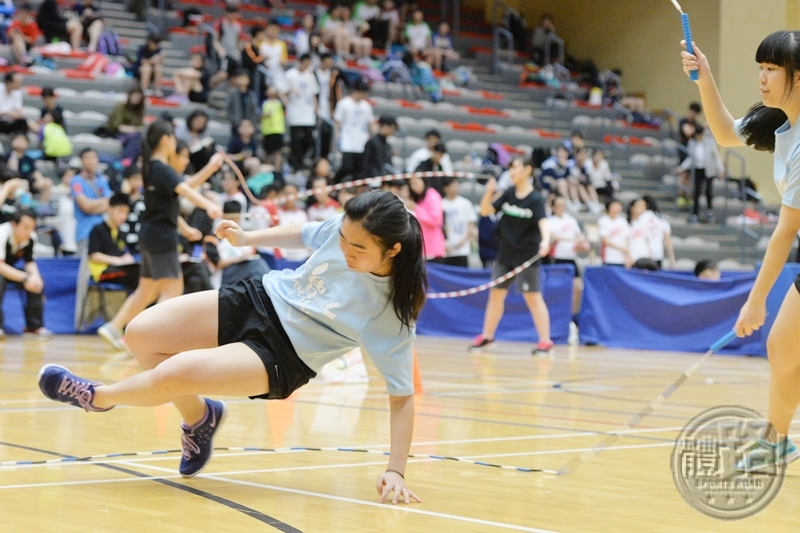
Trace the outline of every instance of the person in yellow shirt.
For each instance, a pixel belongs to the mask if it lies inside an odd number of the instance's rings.
[[[267,98],[262,105],[261,114],[261,132],[263,136],[262,144],[266,155],[265,163],[273,165],[279,172],[282,167],[282,155],[281,151],[284,145],[284,136],[286,131],[284,102],[281,100],[280,94],[275,86],[270,86],[266,92]]]
[[[130,210],[130,204],[129,195],[122,193],[116,193],[109,200],[109,208],[103,222],[94,227],[91,231],[89,239],[89,269],[92,279],[96,282],[108,282],[125,286],[131,292],[136,289],[139,279],[139,266],[128,250],[126,238],[126,234],[119,229],[121,225],[126,224]]]

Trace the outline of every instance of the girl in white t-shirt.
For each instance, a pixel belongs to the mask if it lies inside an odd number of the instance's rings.
[[[573,315],[577,314],[580,308],[583,286],[577,266],[576,261],[579,252],[588,251],[590,246],[583,235],[576,219],[567,213],[565,198],[557,196],[551,198],[551,207],[552,215],[548,217],[551,235],[551,257],[554,264],[571,264],[575,269],[575,278],[573,284],[573,304],[572,309]]]
[[[650,247],[653,259],[662,269],[666,251],[668,261],[669,269],[674,269],[676,263],[674,249],[671,237],[671,226],[669,222],[661,213],[655,199],[648,194],[643,197],[647,207],[645,214],[648,218],[648,222],[650,233]]]
[[[646,214],[646,205],[643,199],[635,199],[630,204],[628,210],[628,222],[630,225],[630,237],[629,252],[630,258],[633,263],[640,259],[653,259],[650,244],[650,235],[649,218]]]
[[[765,38],[755,52],[762,101],[751,108],[742,119],[735,120],[724,104],[716,85],[706,56],[694,44],[694,54],[682,53],[684,69],[688,76],[693,70],[698,72],[697,84],[708,123],[719,145],[728,147],[750,145],[760,150],[774,152],[774,178],[782,203],[777,226],[772,235],[760,270],[747,300],[741,310],[733,330],[740,337],[748,336],[765,324],[766,316],[766,299],[783,268],[800,227],[800,126],[800,32],[778,31]],[[769,422],[761,439],[746,451],[734,467],[738,471],[768,471],[797,459],[800,453],[788,436],[790,424],[800,402],[800,329],[796,326],[800,313],[800,278],[786,295],[769,334],[767,349],[771,370],[768,418]]]
[[[285,66],[288,60],[288,56],[286,44],[280,38],[280,25],[273,20],[268,23],[266,31],[266,37],[259,46],[259,55],[265,58],[263,64],[268,70],[272,79],[270,85],[275,86],[281,94],[286,92],[285,79]]]
[[[632,263],[629,251],[630,243],[630,226],[627,220],[622,214],[623,207],[620,201],[616,199],[610,199],[607,203],[606,214],[598,219],[599,233],[601,238],[602,250],[601,256],[605,265],[630,267]]]

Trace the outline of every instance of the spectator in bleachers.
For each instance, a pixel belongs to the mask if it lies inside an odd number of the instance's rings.
[[[600,148],[596,148],[592,154],[592,158],[587,161],[586,166],[586,170],[597,193],[607,198],[613,197],[615,192],[614,185],[614,178],[609,165],[605,157],[604,151]]]
[[[223,205],[228,202],[238,202],[241,206],[239,213],[247,211],[247,199],[240,188],[240,184],[232,169],[227,165],[223,165],[222,170],[222,177],[220,183],[222,190],[219,200]]]
[[[27,135],[22,134],[18,134],[12,138],[11,145],[12,150],[6,159],[6,167],[17,172],[29,183],[29,191],[42,202],[49,202],[53,183],[51,179],[45,177],[36,167],[35,160],[27,153],[29,146],[29,141]]]
[[[426,260],[434,262],[442,262],[445,255],[444,216],[441,195],[426,182],[428,181],[418,177],[413,177],[408,181],[410,197],[406,202],[406,207],[418,220],[422,229],[424,245],[424,253]]]
[[[280,38],[280,25],[276,19],[271,19],[268,23],[263,39],[259,46],[259,55],[264,58],[263,64],[268,70],[271,78],[268,82],[268,85],[275,86],[281,93],[285,92],[285,67],[288,60],[288,56],[286,44]]]
[[[28,182],[23,178],[19,177],[18,173],[6,168],[0,171],[0,224],[8,222],[13,214],[17,211],[17,199],[28,191]]]
[[[401,24],[400,23],[400,15],[393,0],[385,0],[382,2],[380,19],[388,23],[388,44],[393,44],[399,42]]]
[[[435,129],[425,132],[425,138],[427,145],[416,150],[409,156],[406,162],[406,172],[414,172],[419,166],[423,162],[431,159],[434,147],[443,142],[440,132]],[[445,152],[439,162],[442,171],[447,172],[453,172],[453,165],[449,154]]]
[[[260,47],[264,39],[265,29],[262,25],[255,25],[250,28],[251,39],[244,44],[242,52],[242,66],[249,74],[250,83],[249,88],[254,90],[259,94],[266,85],[258,81],[263,78],[258,71],[258,66],[264,63],[267,58],[260,53]]]
[[[309,150],[314,147],[314,130],[317,123],[317,111],[319,88],[316,76],[311,67],[311,59],[309,53],[299,57],[295,67],[287,71],[285,80],[288,103],[286,111],[286,122],[290,129],[291,145],[291,153],[289,159],[290,165],[296,172],[304,168],[304,159]]]
[[[430,49],[432,44],[432,31],[425,20],[423,11],[418,9],[412,14],[412,21],[406,24],[404,31],[404,36],[408,49],[413,55],[418,56]]]
[[[73,145],[64,127],[63,113],[60,109],[56,109],[44,115],[42,127],[40,131],[40,142],[45,159],[56,162],[60,170],[67,163],[69,158],[73,155]]]
[[[577,188],[577,178],[574,169],[574,162],[570,158],[570,153],[567,147],[562,144],[557,147],[555,155],[550,157],[542,163],[542,169],[541,180],[545,187],[554,193],[565,198],[569,210],[573,212],[580,212],[580,200]]]
[[[335,67],[333,58],[330,53],[326,52],[320,55],[320,62],[315,71],[316,78],[320,89],[318,100],[317,114],[320,120],[319,140],[320,146],[319,157],[327,159],[330,152],[334,129],[332,116],[336,105],[342,96],[342,81],[339,69]]]
[[[121,141],[123,149],[122,159],[128,161],[135,161],[139,156],[141,149],[142,130],[144,126],[145,108],[145,97],[140,87],[134,87],[129,90],[125,102],[121,102],[114,106],[105,125],[109,133]]]
[[[334,116],[337,132],[338,146],[342,156],[342,163],[334,178],[334,183],[341,183],[346,178],[352,176],[357,179],[362,176],[364,148],[369,139],[374,117],[372,105],[368,102],[367,97],[370,86],[362,79],[356,81],[350,95],[339,101],[335,108]]]
[[[298,193],[298,188],[292,184],[286,184],[281,192],[280,197],[283,201],[278,210],[279,225],[286,226],[284,225],[302,224],[309,221],[306,211],[298,206],[296,197]],[[300,248],[296,249],[280,249],[281,258],[291,261],[304,261],[311,255],[309,250],[305,248]]]
[[[395,118],[391,116],[381,116],[378,121],[378,132],[370,138],[365,146],[363,161],[362,174],[366,177],[377,177],[386,175],[395,171],[392,162],[393,150],[387,140],[397,131],[397,123]]]
[[[447,61],[454,62],[458,61],[460,57],[453,47],[452,38],[450,34],[450,25],[446,22],[441,22],[437,31],[432,38],[432,45],[426,52],[426,59],[431,65],[434,70],[443,72],[449,70]]]
[[[459,195],[460,184],[458,178],[448,177],[443,181],[444,196],[442,200],[442,207],[444,215],[444,228],[446,237],[445,246],[446,251],[443,263],[452,266],[468,267],[468,260],[472,250],[472,245],[477,241],[478,233],[476,224],[478,220],[475,206],[467,199]]]
[[[346,6],[341,9],[342,27],[348,39],[350,48],[344,57],[347,58],[365,58],[369,57],[372,51],[373,41],[366,35],[369,30],[369,24],[353,19],[351,9]]]
[[[148,95],[153,94],[157,96],[163,96],[161,89],[161,85],[163,74],[163,69],[164,55],[160,45],[161,39],[156,35],[152,34],[148,36],[145,44],[139,47],[136,55],[136,59],[131,68],[132,75],[140,80],[140,86],[143,93]],[[149,89],[152,81],[153,90]]]
[[[63,109],[57,102],[57,97],[53,88],[51,87],[43,87],[41,97],[43,102],[43,106],[41,109],[41,120],[49,112],[57,110],[61,112],[63,118]],[[64,123],[63,126],[66,131],[66,126]],[[40,119],[40,125],[42,123]]]
[[[651,247],[652,239],[651,240],[650,216],[647,212],[647,207],[645,202],[642,198],[638,198],[631,201],[628,208],[628,222],[630,225],[629,254],[631,259],[634,263],[641,259],[653,259]]]
[[[574,159],[576,154],[578,150],[586,148],[584,133],[580,130],[576,129],[571,131],[570,138],[564,141],[564,144],[570,153],[570,158]]]
[[[258,143],[255,137],[255,127],[252,121],[246,118],[239,121],[236,125],[236,132],[231,137],[229,141],[227,152],[231,159],[236,163],[240,170],[244,171],[246,159],[257,158]]]
[[[0,339],[5,338],[2,302],[6,289],[10,283],[20,286],[26,292],[25,307],[25,333],[42,338],[49,337],[52,333],[43,326],[44,283],[35,261],[36,221],[34,212],[22,209],[14,213],[10,221],[0,224]]]
[[[721,278],[721,273],[716,262],[709,260],[699,260],[694,269],[694,274],[698,279],[713,281],[719,281]]]
[[[43,35],[35,19],[31,5],[27,3],[23,3],[17,7],[17,11],[13,20],[6,30],[8,38],[10,42],[16,63],[26,66],[30,65],[33,61],[29,53],[32,47],[36,45]]]
[[[242,23],[239,21],[237,5],[229,4],[225,8],[225,15],[214,25],[213,44],[216,52],[220,58],[220,79],[231,78],[242,66],[242,52],[240,46],[240,42],[244,34]]]
[[[338,215],[342,210],[339,202],[330,197],[327,188],[329,184],[327,178],[323,176],[316,176],[310,183],[311,187],[314,192],[313,197],[316,202],[307,209],[308,217],[311,222],[322,222]]]
[[[651,259],[646,257],[644,257],[637,260],[631,265],[631,269],[638,270],[648,271],[652,272],[656,272],[660,270],[658,263]]]
[[[95,282],[107,282],[125,286],[129,293],[133,292],[138,285],[140,274],[139,266],[128,247],[127,236],[121,228],[127,221],[130,214],[130,198],[125,193],[116,193],[109,198],[109,209],[102,222],[94,227],[90,233],[88,246],[90,275]]]
[[[85,148],[80,153],[81,171],[73,177],[70,183],[74,204],[74,211],[77,224],[76,231],[76,238],[79,252],[85,250],[92,228],[103,221],[104,215],[108,209],[109,202],[112,192],[106,176],[98,173],[99,159],[97,151],[91,148]]]
[[[79,50],[83,34],[83,27],[80,20],[65,17],[60,11],[56,0],[45,0],[40,4],[36,19],[40,29],[45,34],[45,39],[48,43],[52,42],[56,39],[70,43],[73,50]]]
[[[382,10],[378,0],[361,0],[354,5],[353,12],[353,18],[359,26],[366,24],[369,26],[365,36],[371,39],[373,46],[379,49],[385,49],[387,43],[389,38],[389,30],[390,22],[381,17]]]
[[[255,91],[250,88],[250,78],[246,70],[240,68],[231,78],[232,86],[228,93],[227,102],[226,106],[228,118],[232,126],[232,133],[236,132],[237,125],[244,119],[250,120],[254,124],[258,113],[259,98]]]
[[[265,162],[271,165],[280,172],[283,163],[282,152],[286,127],[284,104],[276,87],[270,86],[266,92],[267,98],[262,105],[261,112],[261,124],[262,142],[265,155]]]
[[[679,142],[684,148],[688,148],[689,140],[693,138],[697,127],[700,126],[699,117],[702,112],[702,108],[699,102],[692,102],[689,106],[687,115],[680,120],[679,125]],[[688,155],[680,150],[678,153],[681,163]]]
[[[314,15],[310,13],[306,13],[303,17],[301,22],[301,26],[295,33],[292,40],[292,44],[297,57],[311,53],[311,48],[310,39],[315,29],[316,23],[316,19]]]
[[[579,253],[590,250],[590,245],[586,240],[576,219],[566,212],[566,203],[563,197],[554,197],[550,200],[552,215],[548,218],[551,234],[551,252],[550,259],[552,264],[571,264],[575,270],[575,278],[573,284],[572,315],[576,315],[580,308],[583,285],[576,261]]]
[[[543,14],[540,19],[540,23],[534,30],[532,34],[533,60],[541,66],[544,62],[547,54],[546,49],[548,46],[548,39],[552,36],[556,35],[554,22],[552,16],[548,14]],[[555,43],[550,43],[550,59],[553,61],[558,59],[558,49]]]
[[[432,149],[430,158],[420,163],[415,170],[415,172],[441,172],[445,170],[441,162],[447,154],[446,146],[442,143],[437,143]],[[444,183],[447,178],[439,177],[434,177],[430,178],[425,178],[429,185],[435,189],[443,196],[445,195],[444,187]]]
[[[495,179],[489,179],[481,203],[481,215],[485,217],[496,213],[500,214],[495,233],[497,237],[499,253],[492,275],[493,279],[503,276],[534,256],[547,257],[550,247],[550,230],[546,215],[544,198],[535,190],[533,184],[533,161],[513,158],[510,168],[514,187],[507,190],[498,198],[494,199]],[[513,279],[524,298],[532,317],[539,339],[534,355],[545,355],[550,353],[554,345],[550,337],[550,326],[549,311],[542,296],[538,262],[520,273]],[[504,303],[512,280],[508,280],[491,289],[486,309],[483,330],[475,339],[470,349],[478,351],[494,343],[496,331],[504,312]]]
[[[601,257],[604,265],[631,267],[632,263],[630,252],[630,236],[631,228],[626,218],[622,214],[623,207],[620,201],[612,198],[607,201],[606,214],[600,217],[598,221],[599,233],[601,240]]]
[[[123,175],[123,179],[120,191],[128,196],[130,204],[129,213],[127,221],[120,226],[120,230],[125,234],[129,252],[137,256],[140,253],[138,241],[141,227],[141,218],[145,208],[143,192],[143,182],[141,166],[137,164],[132,164],[125,169]]]
[[[269,268],[257,251],[255,247],[250,246],[238,247],[233,246],[227,239],[221,239],[216,246],[216,253],[207,253],[208,257],[221,274],[220,286],[229,286],[243,280],[254,279],[260,279],[269,272]],[[224,204],[223,209],[225,219],[240,223],[242,210],[239,203],[231,201]]]
[[[187,116],[184,123],[179,126],[175,131],[175,137],[180,140],[186,143],[189,148],[190,154],[190,161],[194,171],[196,171],[206,166],[214,152],[214,140],[206,132],[208,125],[209,117],[206,111],[202,109],[196,109]]]
[[[598,194],[592,182],[591,176],[589,174],[589,160],[587,149],[582,146],[574,150],[574,171],[579,198],[586,207],[594,214],[598,214],[603,211],[603,207],[599,200]]]
[[[176,70],[173,75],[173,80],[175,85],[174,94],[188,98],[189,102],[200,103],[207,103],[210,89],[211,89],[211,75],[205,65],[204,57],[200,54],[193,54],[190,59],[190,66]]]
[[[682,163],[679,168],[693,176],[694,180],[693,187],[693,213],[689,220],[690,224],[699,222],[700,196],[704,191],[707,205],[707,212],[703,222],[714,223],[713,200],[713,182],[715,178],[723,179],[725,170],[717,143],[711,134],[706,134],[704,126],[696,125],[694,137],[688,141],[688,156]]]
[[[94,2],[94,0],[80,0],[74,5],[73,10],[78,16],[82,26],[82,36],[87,42],[87,50],[91,53],[96,52],[99,39],[105,29],[105,24],[99,8]]]
[[[665,257],[665,248],[666,250],[670,269],[675,268],[676,261],[671,236],[671,226],[669,222],[661,213],[658,205],[655,199],[649,195],[642,196],[647,208],[647,214],[650,236],[650,246],[652,259],[657,262],[659,268],[662,268]]]
[[[4,82],[0,88],[0,133],[8,134],[19,133],[27,133],[29,127],[23,111],[23,97],[22,90],[23,78],[19,73],[9,72],[4,75]]]

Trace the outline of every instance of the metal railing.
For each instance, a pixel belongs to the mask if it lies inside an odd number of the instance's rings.
[[[563,65],[565,56],[565,45],[564,40],[552,33],[548,33],[545,45],[545,51],[544,64],[547,65],[553,63],[551,60],[551,52],[552,44],[555,44],[558,48],[558,60],[554,62]]]
[[[505,37],[507,44],[507,48],[505,51],[507,54],[507,61],[509,64],[513,64],[515,51],[514,50],[514,45],[513,34],[508,30],[500,26],[496,26],[493,31],[492,64],[491,70],[493,75],[502,72],[501,63],[501,42],[501,37]]]

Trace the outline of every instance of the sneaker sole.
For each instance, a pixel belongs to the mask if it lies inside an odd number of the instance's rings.
[[[42,367],[39,372],[37,376],[37,382],[39,385],[40,390],[45,397],[53,401],[59,401],[58,399],[50,398],[47,394],[42,388],[41,383],[41,379],[45,371],[50,368],[57,368],[67,372],[69,372],[69,370],[61,365],[53,364],[49,364]]]
[[[795,461],[800,458],[800,449],[776,462],[776,466],[785,466]],[[741,473],[752,473],[765,471],[769,469],[774,465],[771,464],[765,464],[758,467],[747,469],[741,469],[734,466],[734,471]]]
[[[115,349],[119,351],[123,351],[124,349],[120,343],[118,339],[117,339],[106,330],[98,329],[98,335],[110,344]]]
[[[226,404],[223,401],[223,410],[222,414],[219,418],[216,429],[214,435],[211,440],[211,447],[213,452],[213,442],[217,432],[221,429],[225,422],[227,417],[228,412]],[[191,474],[181,474],[182,477],[187,479],[192,478],[196,476],[202,472],[208,465],[211,461],[213,457],[213,453],[209,458],[201,468],[195,472]]]
[[[493,347],[495,343],[494,342],[481,346],[469,346],[468,348],[468,352],[480,353]]]

